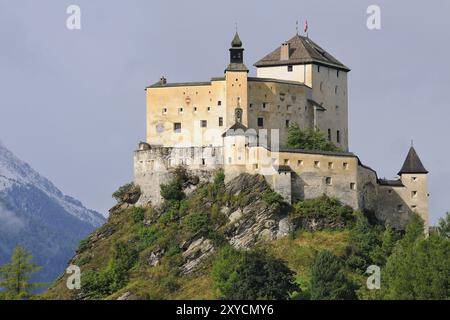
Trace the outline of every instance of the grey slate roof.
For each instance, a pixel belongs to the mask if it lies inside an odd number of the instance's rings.
[[[404,163],[401,169],[398,174],[400,175],[406,173],[415,174],[413,173],[422,174],[427,174],[428,172],[423,165],[417,153],[414,148],[415,147],[411,147],[406,158]]]
[[[242,123],[236,122],[222,134],[222,137],[229,136],[240,136],[238,135],[247,136],[257,136],[257,134],[252,130],[248,130],[248,128],[244,125]]]
[[[394,180],[382,179],[378,179],[378,183],[381,185],[385,186],[400,187],[404,187],[404,186],[401,180]]]
[[[345,71],[349,71],[351,70],[323,49],[309,38],[298,35],[296,35],[286,42],[290,44],[289,60],[280,60],[281,45],[276,49],[254,64],[255,67],[257,67],[287,65],[304,64],[315,63],[334,67]]]

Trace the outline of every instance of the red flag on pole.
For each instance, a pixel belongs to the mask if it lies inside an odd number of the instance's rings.
[[[305,33],[307,33],[308,29],[308,22],[306,19],[304,30]]]

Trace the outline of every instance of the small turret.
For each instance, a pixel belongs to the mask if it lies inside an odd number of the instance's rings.
[[[429,210],[428,207],[428,196],[429,198],[427,183],[427,177],[428,171],[426,170],[413,146],[411,146],[403,165],[398,174],[400,177],[402,183],[406,188],[403,197],[404,200],[407,204],[412,212],[416,212],[423,218],[425,226],[425,231],[428,235]]]

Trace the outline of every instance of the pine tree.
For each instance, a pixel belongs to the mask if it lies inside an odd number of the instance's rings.
[[[312,277],[311,278],[311,300],[335,300],[354,299],[356,298],[354,289],[355,289],[354,285],[348,280],[343,271],[343,266],[339,258],[329,251],[326,250],[319,253],[316,257],[311,270]]]
[[[440,219],[439,218],[439,222],[438,229],[439,235],[447,239],[450,239],[450,212],[447,212],[445,217]]]
[[[381,286],[383,298],[388,299],[450,299],[450,240],[442,237],[433,235],[428,238],[424,236],[423,221],[418,215],[414,215],[407,227],[404,238],[398,242],[393,251],[392,255],[388,258],[385,269],[382,272],[382,279]]]
[[[2,295],[5,299],[17,300],[18,299],[29,299],[32,295],[31,290],[41,285],[30,282],[31,275],[40,270],[40,267],[30,261],[32,261],[32,255],[25,250],[22,246],[17,246],[14,251],[11,257],[11,261],[0,267],[0,286],[3,290]]]

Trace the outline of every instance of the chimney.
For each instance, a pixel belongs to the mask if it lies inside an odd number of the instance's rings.
[[[163,75],[160,79],[160,81],[159,81],[161,85],[163,85],[167,84],[167,80]]]
[[[289,60],[290,47],[289,43],[285,42],[286,43],[283,43],[281,47],[280,60]]]

